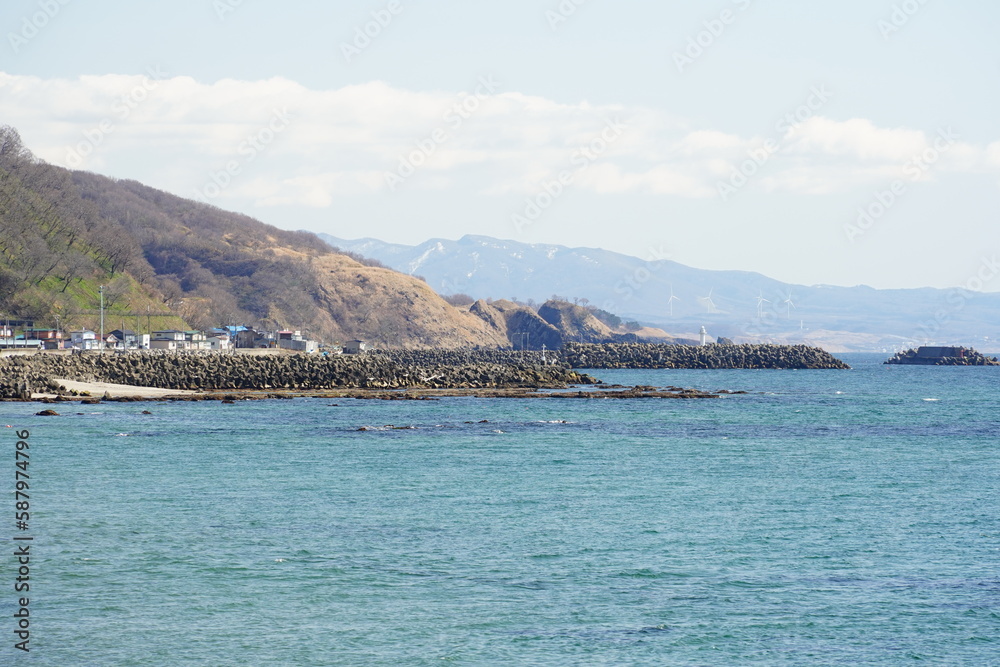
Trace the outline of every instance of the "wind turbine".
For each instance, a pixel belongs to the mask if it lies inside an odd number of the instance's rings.
[[[674,300],[679,301],[680,299],[674,295],[672,288],[672,283],[670,286],[670,296],[668,300],[669,313],[671,318],[673,317],[673,308],[672,304]]]
[[[761,290],[757,299],[757,313],[758,319],[762,319],[763,315],[763,303],[770,303],[770,301],[764,298]]]
[[[712,298],[712,293],[715,288],[711,288],[707,296],[698,298],[705,303],[708,313],[713,313],[718,312],[715,304]]]
[[[789,290],[788,297],[782,302],[786,304],[787,316],[790,320],[790,310],[795,307],[794,303],[792,301],[791,294]]]

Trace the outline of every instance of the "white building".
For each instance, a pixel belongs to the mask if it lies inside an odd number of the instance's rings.
[[[207,341],[212,351],[227,351],[232,349],[232,342],[228,333],[219,333],[207,336]]]
[[[71,344],[73,348],[84,350],[93,350],[100,349],[100,342],[95,332],[88,330],[82,330],[80,331],[74,331],[70,333]]]
[[[361,354],[370,350],[373,347],[368,343],[359,339],[348,341],[343,347],[343,354]]]
[[[152,337],[149,344],[150,349],[169,350],[181,350],[186,349],[185,340],[185,332],[178,330],[163,330],[152,332]]]

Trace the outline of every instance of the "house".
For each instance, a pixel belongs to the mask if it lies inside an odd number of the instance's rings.
[[[42,348],[48,350],[56,350],[66,348],[66,340],[63,333],[57,329],[42,329],[30,328],[25,330],[25,337],[29,340],[36,340],[40,342]]]
[[[135,331],[129,330],[118,329],[111,332],[109,336],[114,336],[117,342],[124,348],[134,348],[139,346],[139,337]]]
[[[43,341],[52,340],[57,340],[62,338],[62,333],[57,329],[47,329],[29,328],[25,330],[25,338],[28,340],[39,340]],[[2,330],[3,326],[0,326],[0,330]],[[0,332],[0,336],[5,335]]]
[[[368,343],[359,339],[355,339],[347,342],[343,347],[343,354],[362,354],[371,350],[372,346]]]
[[[43,349],[52,350],[67,349],[71,347],[68,339],[60,337],[55,339],[49,339],[41,341]]]
[[[152,331],[152,337],[149,344],[150,349],[171,350],[181,350],[186,349],[185,331],[173,330]]]
[[[211,329],[206,332],[206,339],[211,350],[216,351],[227,351],[233,348],[232,339],[228,329]]]
[[[185,332],[177,330],[163,330],[159,331],[153,331],[152,336],[153,340],[171,340],[177,342],[181,342],[185,341]]]
[[[226,336],[209,336],[207,339],[208,346],[211,351],[228,351],[232,349],[231,342],[227,334]]]
[[[251,347],[256,348],[271,348],[276,347],[276,343],[275,334],[267,331],[255,331]]]
[[[277,334],[277,347],[295,351],[311,353],[316,351],[318,347],[318,342],[305,339],[300,331],[279,331]]]
[[[232,326],[224,326],[216,329],[212,329],[207,332],[210,337],[215,336],[228,335],[230,349],[231,348],[247,347],[240,342],[246,342],[248,327],[241,325],[234,325]]]
[[[279,340],[278,343],[279,348],[284,349],[301,352],[312,353],[318,349],[318,344],[316,341],[300,339],[288,340]]]
[[[89,330],[71,331],[70,336],[71,345],[74,349],[87,350],[93,350],[100,349],[100,343],[97,339],[97,334],[93,331]]]
[[[27,340],[23,334],[21,334],[12,339],[6,339],[7,343],[7,347],[12,347],[18,349],[42,349],[42,341],[36,340]]]
[[[169,350],[174,351],[184,349],[183,343],[172,339],[164,338],[155,338],[155,337],[150,340],[149,349],[158,350]]]
[[[257,341],[265,335],[251,328],[245,327],[241,327],[236,333],[235,343],[237,348],[252,348],[257,347]]]
[[[205,333],[200,331],[185,331],[184,334],[185,349],[190,350],[210,350],[211,346]]]

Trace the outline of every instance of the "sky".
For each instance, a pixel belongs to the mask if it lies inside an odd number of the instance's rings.
[[[751,270],[791,283],[900,288],[931,286],[1000,291],[1000,128],[998,110],[1000,4],[983,0],[846,0],[837,3],[784,0],[631,0],[514,0],[482,2],[203,0],[6,0],[0,8],[0,124],[12,124],[35,155],[54,164],[137,181],[286,228],[407,244],[474,233],[525,242],[604,248],[648,259],[664,257],[698,268]]]

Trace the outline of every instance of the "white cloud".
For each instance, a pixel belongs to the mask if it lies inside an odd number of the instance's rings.
[[[989,164],[994,167],[1000,167],[1000,141],[996,141],[988,145],[986,151]]]
[[[602,194],[621,194],[635,192],[693,197],[709,197],[715,195],[715,190],[702,179],[667,166],[658,166],[643,172],[624,172],[618,165],[607,163],[595,165],[584,172],[579,180],[579,184]]]
[[[399,89],[378,81],[331,90],[315,90],[281,77],[257,81],[221,80],[208,85],[187,77],[103,75],[67,80],[0,74],[0,117],[20,130],[37,155],[53,163],[133,177],[187,196],[223,181],[215,197],[253,202],[256,206],[295,205],[325,208],[338,196],[386,194],[385,174],[407,163],[420,164],[400,188],[471,191],[494,195],[535,193],[541,182],[569,169],[574,175],[572,187],[600,193],[641,193],[693,198],[715,197],[716,187],[763,145],[761,137],[743,137],[708,127],[690,127],[656,110],[615,105],[567,104],[498,87],[492,94],[476,94],[476,84],[467,92],[421,92]],[[934,147],[936,134],[908,128],[882,128],[865,119],[836,120],[815,115],[779,139],[781,147],[748,186],[768,191],[825,194],[897,177],[906,162]],[[933,167],[953,171],[1000,171],[1000,141],[984,147],[958,142]],[[618,136],[601,138],[608,122],[617,119],[626,126]],[[276,113],[286,112],[290,121],[279,132],[268,131]],[[582,170],[580,155],[589,150],[599,152]],[[219,175],[235,163],[238,171],[227,178]]]
[[[852,119],[845,121],[837,121],[823,117],[812,117],[789,131],[784,140],[788,153],[848,158],[861,162],[889,161],[901,163],[926,147],[927,140],[923,132],[899,128],[891,129],[878,128],[868,119]]]

